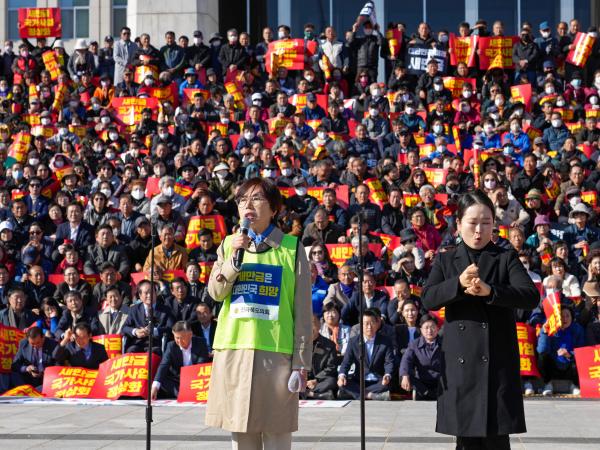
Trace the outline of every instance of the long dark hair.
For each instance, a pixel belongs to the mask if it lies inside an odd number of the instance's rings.
[[[495,221],[495,209],[493,204],[490,198],[481,190],[477,189],[475,191],[463,194],[460,198],[458,204],[457,215],[457,219],[462,220],[463,217],[467,209],[472,206],[478,204],[488,207],[491,212],[493,218]]]

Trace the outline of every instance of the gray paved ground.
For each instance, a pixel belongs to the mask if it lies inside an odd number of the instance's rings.
[[[144,408],[137,406],[31,405],[4,404],[0,406],[0,449],[15,449],[140,449],[144,448],[145,427]],[[528,400],[525,404],[529,433],[512,437],[512,449],[600,449],[600,402],[571,400]],[[374,449],[454,449],[452,438],[434,433],[435,403],[395,401],[389,402],[367,403],[367,448]],[[344,408],[302,408],[300,415],[300,431],[294,434],[294,449],[359,449],[359,402],[353,402]],[[203,422],[204,408],[161,407],[154,408],[153,449],[193,449],[197,448],[230,449],[229,435],[223,431],[204,427]]]

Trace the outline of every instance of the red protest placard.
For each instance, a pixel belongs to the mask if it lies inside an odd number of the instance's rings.
[[[45,397],[54,398],[89,398],[98,376],[98,370],[94,370],[77,367],[54,366],[48,367],[44,370],[43,388],[42,392]]]
[[[279,40],[269,43],[267,54],[265,56],[265,65],[268,73],[276,73],[277,69],[281,67],[291,70],[304,70],[305,43],[303,39],[285,39],[283,40]]]
[[[450,33],[449,41],[450,55],[450,64],[454,66],[461,62],[467,64],[468,67],[475,67],[475,59],[478,36],[472,35],[473,36],[461,37],[457,36],[453,33]]]
[[[17,328],[5,326],[0,323],[0,373],[11,374],[11,367],[13,359],[17,352],[19,343],[25,336],[25,333]]]
[[[522,84],[516,85],[511,87],[511,96],[513,103],[519,102],[523,103],[527,111],[531,111],[531,107],[532,89],[531,84]]]
[[[180,371],[180,384],[177,402],[199,402],[203,403],[207,401],[212,369],[212,363],[206,363],[182,367]]]
[[[18,28],[20,38],[33,38],[56,37],[60,37],[62,33],[61,17],[60,8],[18,8]]]
[[[32,139],[32,135],[26,132],[19,132],[13,136],[13,143],[9,146],[8,157],[6,161],[8,167],[12,166],[15,162],[22,163],[26,160],[29,149]]]
[[[194,216],[190,218],[185,240],[187,249],[193,249],[199,247],[199,239],[198,232],[204,228],[210,229],[213,233],[213,239],[215,244],[219,244],[227,235],[227,231],[224,220],[223,215],[208,215],[206,216]]]
[[[542,303],[544,312],[547,320],[545,325],[545,330],[548,336],[554,335],[562,326],[560,297],[558,293],[552,292],[545,297]]]
[[[440,327],[444,324],[445,320],[445,307],[440,308],[442,309],[436,311],[434,310],[430,310],[429,313],[434,316],[435,316],[438,321],[438,326]]]
[[[594,208],[596,208],[597,204],[597,192],[595,191],[585,191],[581,192],[581,200]]]
[[[170,85],[163,87],[154,87],[150,89],[150,97],[155,98],[161,103],[165,101],[169,101],[174,107],[178,107],[179,98],[178,89],[176,84],[173,81]]]
[[[150,97],[149,98],[127,97],[112,97],[111,105],[115,112],[115,117],[116,121],[119,125],[131,127],[135,126],[141,121],[142,111],[145,108],[150,108],[153,112],[153,119],[157,119],[158,99]]]
[[[115,358],[123,354],[122,340],[122,336],[119,334],[106,334],[102,335],[92,336],[92,341],[102,344],[104,347],[110,359]]]
[[[364,183],[368,186],[370,190],[369,199],[381,208],[386,204],[388,200],[387,195],[379,179],[374,177],[365,180]]]
[[[438,168],[434,168],[424,167],[423,170],[426,176],[428,182],[435,187],[445,184],[448,173],[447,169]]]
[[[372,232],[371,234],[379,237],[382,241],[384,245],[387,249],[387,252],[390,256],[394,249],[395,249],[401,245],[400,236],[388,235],[388,234]]]
[[[588,33],[584,33],[578,32],[573,43],[574,47],[567,55],[566,62],[567,62],[579,67],[584,67],[591,53],[593,45],[596,39],[595,37]]]
[[[403,197],[404,203],[407,207],[411,208],[417,205],[421,200],[419,194],[414,194],[407,192],[403,192]]]
[[[467,83],[471,85],[471,87],[476,87],[476,79],[472,78],[452,77],[443,77],[443,81],[444,87],[450,90],[453,98],[460,98],[462,95],[463,84]]]
[[[0,397],[32,397],[36,398],[43,397],[43,394],[37,391],[33,386],[29,385],[21,385],[4,392]]]
[[[98,372],[97,380],[89,397],[115,400],[122,396],[137,397],[141,397],[146,398],[148,390],[148,373],[147,369],[148,359],[148,355],[144,353],[129,353],[106,361],[100,365]],[[153,379],[160,361],[160,357],[154,354],[152,356],[152,373],[150,378]]]
[[[326,247],[333,263],[340,267],[345,263],[345,261],[351,258],[353,254],[352,249],[352,245],[349,243],[345,243],[341,244],[326,244]],[[370,243],[368,249],[372,252],[377,256],[381,254],[382,244]]]
[[[182,107],[183,106],[185,107],[194,102],[193,101],[194,95],[199,92],[207,101],[210,97],[210,93],[207,90],[198,88],[185,88],[183,91]]]
[[[576,348],[574,349],[577,371],[578,371],[581,395],[582,398],[600,398],[600,345],[591,346]]]
[[[214,262],[199,262],[200,272],[199,281],[205,284],[208,283],[209,278],[214,264]]]
[[[167,270],[162,273],[161,280],[166,281],[172,281],[175,277],[185,278],[185,271],[181,270]],[[132,282],[135,286],[136,285],[143,280],[150,280],[151,278],[149,272],[135,272],[130,274]]]
[[[50,74],[52,81],[56,81],[61,71],[61,68],[58,62],[55,52],[50,49],[42,54],[42,59],[44,63],[46,69]]]
[[[290,97],[289,103],[296,106],[296,111],[301,111],[305,107],[307,102],[306,99],[307,94],[295,94]],[[328,99],[327,95],[321,94],[316,94],[317,104],[322,107],[327,112],[328,104]]]
[[[480,69],[485,70],[489,69],[491,66],[506,69],[514,69],[514,64],[512,58],[512,51],[514,44],[520,39],[515,36],[508,36],[506,37],[479,37],[478,43],[479,51],[479,61]]]
[[[388,44],[390,55],[395,58],[399,56],[403,40],[403,35],[402,31],[396,28],[393,28],[386,31],[386,37]]]
[[[516,324],[517,330],[517,337],[519,346],[520,362],[520,372],[521,376],[528,376],[541,377],[538,369],[534,350],[536,341],[535,330],[528,324],[520,322]]]

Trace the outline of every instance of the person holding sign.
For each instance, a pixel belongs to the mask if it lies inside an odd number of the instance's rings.
[[[526,428],[521,390],[519,353],[514,315],[514,308],[534,309],[539,301],[539,293],[514,251],[501,249],[491,242],[494,223],[494,206],[486,195],[479,190],[472,193],[464,194],[459,201],[457,213],[457,225],[462,241],[455,250],[438,253],[422,294],[423,305],[430,310],[445,308],[444,338],[442,343],[443,367],[439,389],[436,432],[457,436],[457,449],[476,448],[510,449],[509,434],[526,432]]]
[[[214,356],[206,416],[206,425],[222,428],[232,432],[233,449],[262,448],[283,450],[291,448],[292,432],[298,429],[298,392],[303,392],[306,385],[306,373],[311,367],[312,334],[311,329],[311,294],[310,273],[307,258],[296,237],[284,234],[274,223],[282,203],[281,195],[275,184],[265,179],[253,178],[244,182],[238,191],[236,198],[240,217],[249,223],[248,229],[234,235],[227,236],[218,249],[218,259],[213,268],[208,285],[208,292],[213,299],[223,303],[213,344]]]

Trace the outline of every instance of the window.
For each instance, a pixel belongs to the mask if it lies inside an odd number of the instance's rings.
[[[458,33],[458,24],[464,20],[465,16],[465,6],[464,1],[430,0],[427,0],[426,4],[427,12],[426,17],[435,38],[437,38],[437,32],[444,29],[450,32]]]
[[[89,0],[59,0],[59,7],[61,8],[62,30],[62,39],[85,38],[89,37]]]
[[[120,36],[120,32],[123,27],[127,26],[127,0],[113,0],[112,17],[112,34],[117,40]]]
[[[8,38],[12,40],[19,40],[20,38],[18,28],[18,8],[36,7],[36,0],[8,0]]]
[[[499,2],[496,0],[479,0],[479,17],[486,20],[488,24],[487,29],[491,34],[494,21],[498,20],[502,21],[504,25],[504,35],[508,36],[513,35],[517,35],[519,31],[519,25],[517,25],[517,0],[507,0],[503,2]],[[522,16],[522,20],[527,20],[526,17]]]

